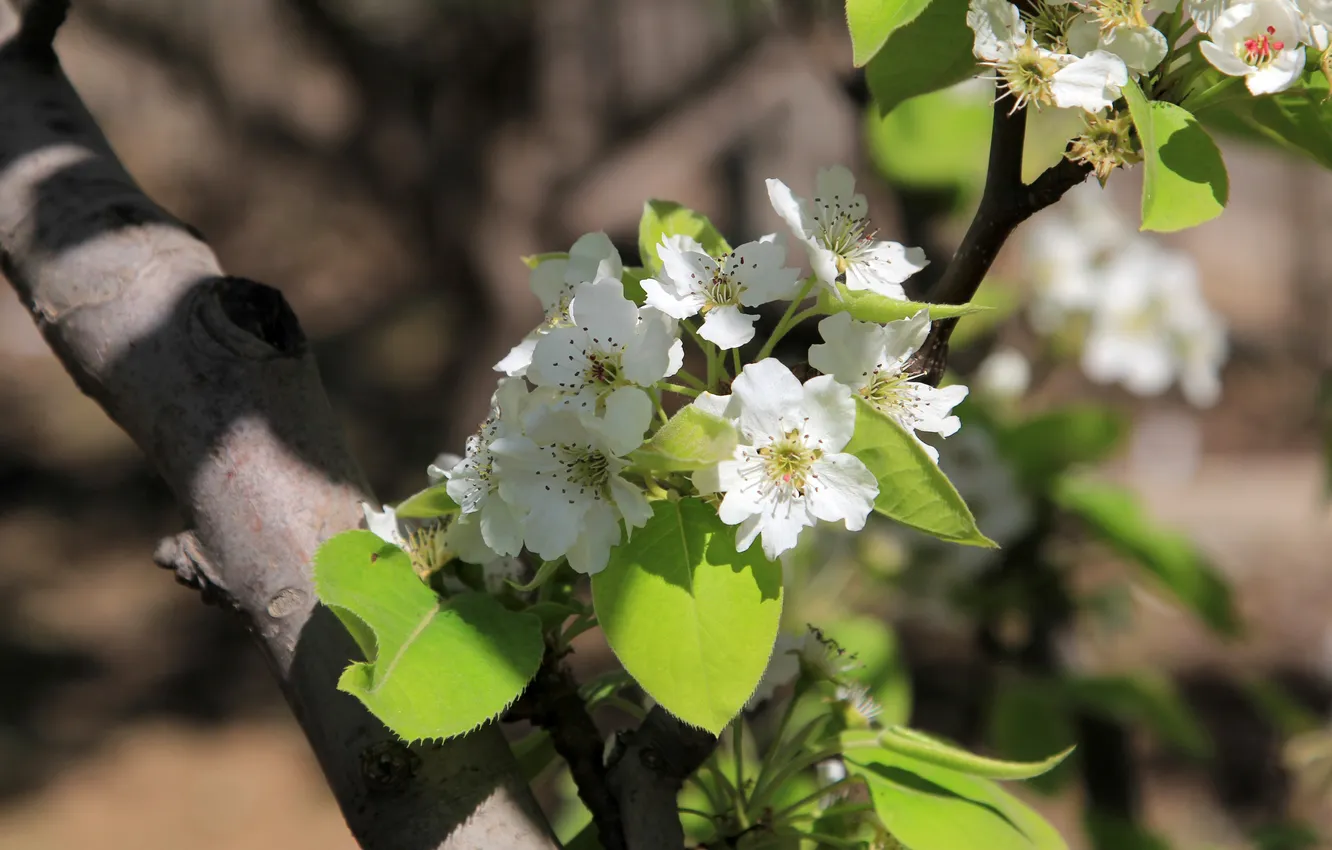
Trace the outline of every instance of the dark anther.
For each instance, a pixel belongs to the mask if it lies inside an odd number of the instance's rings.
[[[363,777],[371,790],[382,792],[398,790],[403,787],[412,779],[420,765],[420,757],[397,741],[384,741],[366,748],[361,755],[361,768]]]
[[[304,352],[306,339],[294,313],[279,290],[244,278],[227,276],[217,284],[216,292],[219,303],[228,319],[235,325],[268,345],[283,355],[297,356]]]

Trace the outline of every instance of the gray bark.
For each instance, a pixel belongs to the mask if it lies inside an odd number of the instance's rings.
[[[328,610],[317,607],[311,581],[311,558],[322,539],[361,523],[358,502],[369,497],[363,477],[348,453],[297,319],[276,289],[225,275],[200,236],[149,201],[124,170],[60,69],[49,46],[66,4],[41,0],[27,4],[21,29],[15,14],[0,2],[0,155],[0,264],[71,376],[134,439],[175,492],[196,531],[161,545],[156,559],[211,597],[235,608],[256,636],[316,754],[354,836],[366,850],[427,850],[431,848],[551,849],[555,843],[496,725],[440,745],[405,748],[354,699],[335,690],[336,677],[357,651]]]

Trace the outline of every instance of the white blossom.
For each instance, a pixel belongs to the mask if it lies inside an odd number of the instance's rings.
[[[1186,254],[1161,248],[1152,242],[1141,241],[1118,253],[1108,268],[1102,297],[1093,314],[1082,357],[1083,370],[1092,380],[1102,383],[1118,382],[1137,395],[1157,395],[1177,380],[1187,400],[1197,406],[1211,406],[1220,395],[1220,369],[1227,355],[1224,324],[1203,299],[1194,262]]]
[[[950,411],[967,396],[967,387],[959,385],[937,388],[915,381],[903,371],[908,360],[924,341],[930,326],[927,310],[920,310],[911,318],[881,325],[853,320],[848,313],[837,313],[822,320],[818,326],[825,343],[810,346],[808,358],[810,365],[853,390],[878,410],[893,419],[912,435],[917,431],[934,432],[946,437],[958,431],[960,420]],[[922,442],[922,447],[937,462],[938,450]]]
[[[696,404],[734,419],[743,442],[736,448],[734,458],[695,474],[694,481],[701,493],[724,493],[718,515],[726,524],[738,525],[736,547],[743,552],[761,535],[764,554],[771,560],[795,546],[800,531],[820,521],[842,522],[849,531],[862,529],[878,492],[877,480],[857,457],[841,452],[854,432],[855,407],[849,390],[829,376],[818,376],[803,384],[779,361],[771,358],[747,365],[733,381],[731,397],[703,396]]]
[[[906,248],[896,242],[877,241],[867,219],[867,203],[864,195],[855,193],[854,177],[845,166],[837,165],[817,172],[816,194],[812,202],[797,196],[780,180],[770,179],[766,181],[770,202],[798,239],[806,245],[811,265],[819,281],[833,289],[840,278],[849,290],[873,292],[897,300],[906,300],[901,284],[928,263],[920,248]]]
[[[1218,15],[1208,34],[1211,40],[1201,42],[1200,49],[1203,55],[1213,66],[1227,75],[1243,77],[1251,94],[1260,95],[1284,91],[1299,79],[1305,63],[1304,47],[1301,42],[1309,39],[1308,29],[1297,8],[1287,0],[1254,0],[1230,6]]]
[[[1027,261],[1036,289],[1029,308],[1032,324],[1040,333],[1049,334],[1060,330],[1072,315],[1091,312],[1102,292],[1106,265],[1118,250],[1142,238],[1110,204],[1100,186],[1090,179],[1067,193],[1057,207],[1029,224],[1024,244],[1027,254]]]
[[[1068,28],[1068,50],[1075,55],[1084,56],[1096,50],[1106,51],[1120,58],[1130,73],[1135,76],[1148,72],[1156,68],[1167,54],[1168,44],[1163,33],[1148,25],[1123,25],[1105,28],[1093,14],[1085,13],[1078,16]]]
[[[738,348],[754,338],[757,314],[741,311],[742,306],[752,308],[772,301],[794,297],[798,287],[799,270],[785,267],[785,246],[771,238],[743,244],[725,256],[715,259],[707,254],[701,245],[687,235],[666,238],[656,249],[663,266],[662,281],[647,279],[642,282],[647,305],[679,320],[702,313],[704,319],[698,335],[724,349]]]
[[[630,528],[644,526],[652,513],[642,489],[620,476],[627,463],[623,457],[641,442],[641,428],[637,438],[623,439],[623,435],[632,433],[638,417],[635,389],[624,387],[610,394],[605,403],[605,417],[588,422],[566,410],[541,411],[530,423],[526,434],[498,438],[491,446],[499,476],[500,497],[524,508],[524,539],[526,547],[547,561],[564,556],[575,570],[589,575],[605,568],[611,548],[621,541],[621,519]]]
[[[491,400],[491,412],[478,431],[466,441],[466,456],[453,465],[448,473],[447,492],[459,505],[464,516],[474,516],[484,542],[499,555],[516,556],[522,548],[522,512],[517,506],[501,498],[494,468],[495,460],[491,450],[492,444],[502,437],[521,433],[521,425],[529,395],[523,378],[502,378]]]
[[[530,273],[528,285],[541,302],[545,317],[542,324],[531,332],[493,367],[509,376],[523,376],[530,365],[537,340],[552,327],[569,324],[568,308],[578,284],[609,278],[620,281],[623,271],[623,263],[606,233],[596,232],[581,236],[570,249],[567,258],[551,258],[539,263]]]
[[[473,564],[490,564],[500,557],[483,542],[477,523],[456,515],[429,519],[411,519],[399,517],[392,506],[385,505],[377,512],[369,503],[361,503],[368,529],[382,540],[397,546],[411,557],[414,568],[421,574],[436,571],[455,557]]]
[[[1102,49],[1092,50],[1081,56],[1055,51],[1039,45],[1029,33],[1017,7],[1006,0],[971,0],[967,16],[968,25],[973,31],[973,51],[982,64],[993,68],[1013,98],[1015,111],[1029,103],[1062,108],[1080,108],[1090,112],[1097,112],[1108,107],[1120,97],[1122,88],[1128,81],[1128,73],[1123,58]]]
[[[1023,395],[1028,389],[1031,379],[1031,364],[1025,355],[1017,349],[1010,347],[1000,347],[991,352],[977,369],[973,382],[979,391],[989,396],[1002,399],[1014,399]]]
[[[1321,53],[1329,49],[1332,31],[1332,0],[1300,0],[1299,4],[1310,33],[1309,43]]]
[[[640,440],[651,419],[652,403],[644,389],[679,370],[684,358],[675,320],[653,307],[640,308],[624,296],[620,281],[605,279],[579,285],[569,306],[571,325],[553,328],[538,340],[527,376],[557,408],[568,409],[588,419],[601,417],[611,393],[631,394],[638,398],[620,404],[633,405],[639,416],[622,420],[620,424],[632,427],[633,433],[621,435],[625,441]]]

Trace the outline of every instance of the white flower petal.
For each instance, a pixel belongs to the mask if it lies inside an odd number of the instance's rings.
[[[496,494],[481,507],[479,514],[480,529],[484,542],[499,555],[515,556],[521,551],[523,543],[523,512],[517,507],[506,502]]]
[[[1122,87],[1127,84],[1128,74],[1124,61],[1118,56],[1103,50],[1096,50],[1062,68],[1053,75],[1051,82],[1051,91],[1056,105],[1062,108],[1079,107],[1089,112],[1097,112],[1108,107],[1120,96]]]
[[[810,219],[803,206],[787,185],[779,180],[770,177],[766,182],[769,198],[774,209],[795,235],[803,241],[808,241],[814,230],[814,224]]]
[[[571,247],[568,267],[566,271],[566,282],[572,285],[607,278],[620,280],[624,269],[622,261],[608,236],[603,232],[596,232],[583,235]]]
[[[545,312],[548,316],[559,307],[565,298],[571,295],[572,288],[566,280],[569,264],[568,259],[547,259],[533,269],[529,276],[529,286],[541,302]]]
[[[707,312],[698,333],[701,337],[722,349],[727,350],[740,347],[752,340],[755,334],[754,325],[758,318],[756,314],[744,314],[736,306],[726,305],[713,308]]]
[[[850,454],[837,453],[826,455],[815,464],[815,481],[810,485],[808,500],[811,512],[821,521],[842,522],[848,530],[857,531],[863,527],[879,491],[878,482],[862,461]]]
[[[785,430],[786,418],[798,415],[799,406],[803,400],[803,389],[799,381],[784,364],[772,357],[747,365],[732,382],[732,393],[738,405],[738,422],[740,430],[746,437],[769,436],[778,434]]]
[[[826,207],[837,209],[853,218],[864,218],[868,209],[865,195],[855,193],[855,179],[851,171],[845,165],[837,164],[819,170],[816,176],[816,195],[814,199],[815,208]]]
[[[1297,46],[1293,49],[1284,50],[1266,67],[1247,75],[1246,86],[1253,95],[1275,94],[1290,88],[1301,76],[1305,62],[1304,46]]]
[[[606,397],[604,417],[594,424],[595,429],[604,439],[607,447],[616,456],[623,456],[642,445],[644,433],[651,423],[653,408],[651,400],[645,391],[637,387],[623,386],[615,389]]]
[[[503,358],[494,365],[493,369],[511,377],[525,375],[530,366],[539,335],[536,331],[530,333]]]
[[[643,527],[652,516],[652,509],[642,490],[619,477],[615,477],[610,482],[611,494],[616,507],[629,529]]]
[[[671,368],[671,350],[676,342],[678,327],[674,318],[650,306],[638,310],[639,321],[624,351],[622,373],[626,379],[640,386],[650,386],[673,372]]]
[[[382,540],[406,549],[406,541],[393,507],[386,505],[382,506],[382,511],[376,511],[367,503],[362,502],[361,505],[368,529]]]
[[[583,520],[583,526],[577,539],[567,552],[568,563],[576,572],[589,575],[599,573],[606,567],[611,549],[620,542],[621,536],[620,526],[610,506],[601,501],[590,507]]]
[[[622,283],[617,279],[604,279],[593,282],[579,284],[575,289],[575,294],[570,306],[571,318],[605,351],[609,345],[624,346],[633,334],[638,323],[638,307],[624,296]]]
[[[677,293],[673,283],[668,287],[649,277],[641,282],[646,295],[646,305],[677,319],[684,319],[697,314],[703,305],[704,300],[701,294],[692,293],[682,296]]]
[[[1223,49],[1212,41],[1201,41],[1199,46],[1202,54],[1211,64],[1223,73],[1232,76],[1245,76],[1253,69],[1236,55]]]
[[[848,387],[837,382],[832,376],[823,375],[808,380],[803,387],[803,409],[806,415],[803,432],[818,443],[818,448],[824,452],[839,452],[850,441],[855,429],[856,409],[854,400]]]
[[[1165,57],[1168,50],[1168,44],[1164,35],[1152,27],[1118,27],[1110,31],[1100,42],[1101,48],[1120,57],[1129,70],[1138,73],[1145,73],[1156,68]]]

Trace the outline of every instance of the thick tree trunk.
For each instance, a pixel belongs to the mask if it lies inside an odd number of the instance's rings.
[[[0,262],[45,336],[74,379],[136,441],[176,493],[197,531],[164,543],[156,557],[185,580],[238,611],[258,639],[321,764],[356,839],[368,850],[429,850],[433,848],[551,848],[556,845],[496,726],[438,745],[406,749],[352,698],[335,691],[337,676],[356,650],[338,623],[314,600],[310,559],[323,539],[360,522],[358,502],[369,493],[334,419],[298,321],[277,289],[223,275],[211,250],[195,233],[150,202],[126,173],[61,71],[49,45],[65,4],[40,0],[26,4],[21,30],[16,15],[0,2],[0,151]]]

